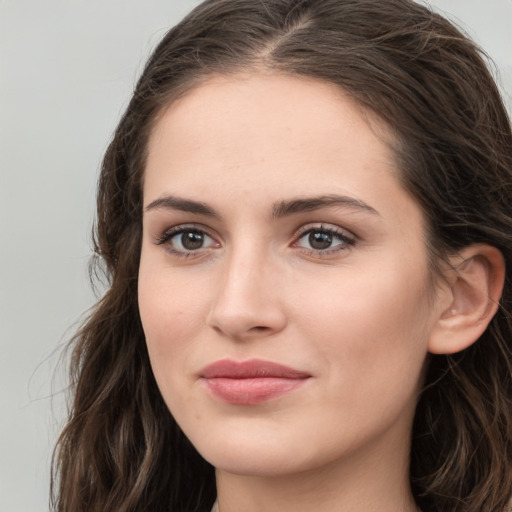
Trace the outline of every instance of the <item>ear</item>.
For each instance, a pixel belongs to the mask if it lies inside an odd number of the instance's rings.
[[[505,278],[505,265],[503,257],[500,251],[494,247],[484,244],[475,244],[465,248],[450,258],[447,282],[441,284],[436,300],[439,307],[436,313],[435,324],[430,333],[428,345],[429,352],[436,354],[449,354],[461,351],[473,344],[484,332],[498,309]]]

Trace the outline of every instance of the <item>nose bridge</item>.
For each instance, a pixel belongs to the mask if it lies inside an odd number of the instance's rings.
[[[263,244],[251,243],[241,243],[231,249],[224,262],[223,271],[219,273],[216,296],[212,308],[210,319],[211,326],[229,336],[235,338],[258,334],[269,334],[277,332],[283,328],[285,323],[285,316],[279,300],[279,292],[275,282],[277,278],[278,270],[269,250]]]

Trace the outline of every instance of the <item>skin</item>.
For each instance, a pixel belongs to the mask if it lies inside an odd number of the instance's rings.
[[[419,206],[400,184],[393,155],[385,143],[386,129],[330,84],[301,78],[258,73],[210,79],[170,106],[160,117],[150,138],[144,189],[143,239],[139,275],[139,307],[153,370],[168,408],[199,452],[216,467],[220,512],[329,511],[415,511],[408,481],[408,461],[411,426],[431,335],[448,301],[443,293],[433,294],[424,235],[424,219]],[[310,374],[305,384],[279,397],[254,405],[233,405],[218,400],[209,393],[198,375],[206,365],[225,358],[241,361],[256,358],[283,364]],[[335,195],[350,198],[345,203],[283,213],[283,202]],[[206,234],[196,250],[185,250],[172,228],[191,227]],[[330,248],[312,251],[310,233],[325,237],[326,229],[335,231]],[[170,196],[208,205],[201,210],[166,199]]]

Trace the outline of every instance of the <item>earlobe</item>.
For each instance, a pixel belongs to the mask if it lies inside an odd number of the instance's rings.
[[[505,265],[503,257],[500,251],[494,247],[484,244],[474,244],[460,251],[450,259],[450,267],[448,281],[443,285],[438,298],[441,304],[440,311],[429,337],[428,349],[430,353],[441,354],[449,354],[461,351],[473,344],[484,332],[498,309],[505,278]]]

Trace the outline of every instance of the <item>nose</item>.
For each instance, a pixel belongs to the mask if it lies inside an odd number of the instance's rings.
[[[241,252],[237,254],[233,253],[229,259],[224,262],[224,271],[220,273],[215,296],[208,320],[211,327],[221,334],[235,340],[242,340],[251,338],[271,336],[283,330],[286,324],[286,316],[284,306],[281,302],[280,287],[278,283],[279,270],[263,255],[249,254]]]

